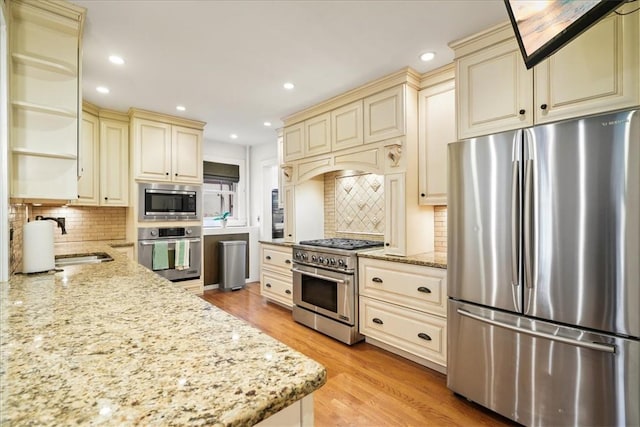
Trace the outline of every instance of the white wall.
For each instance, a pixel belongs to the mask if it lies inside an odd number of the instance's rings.
[[[277,141],[275,133],[274,140],[268,143],[251,146],[251,176],[250,187],[251,209],[250,216],[252,225],[261,226],[265,215],[269,215],[271,212],[264,212],[265,198],[270,197],[270,193],[266,194],[264,189],[265,187],[265,179],[272,179],[273,176],[265,177],[264,169],[265,165],[270,164],[277,167]],[[270,235],[265,236],[261,234],[261,238],[270,239]],[[274,187],[277,188],[277,181]],[[269,233],[271,228],[269,225]]]

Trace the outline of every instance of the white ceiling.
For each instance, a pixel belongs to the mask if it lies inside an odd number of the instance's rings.
[[[275,141],[275,128],[282,126],[281,118],[365,83],[408,66],[421,73],[449,63],[453,57],[448,42],[467,36],[508,19],[503,0],[395,1],[312,1],[70,0],[88,9],[83,39],[83,59],[82,82],[84,99],[101,107],[124,111],[134,107],[206,121],[205,140],[252,145]],[[426,51],[434,51],[438,56],[429,63],[419,62],[418,55]],[[107,58],[112,54],[121,55],[126,61],[124,66],[112,65]],[[111,89],[108,95],[98,94],[95,88],[101,84]],[[285,91],[282,86],[287,80],[297,85],[293,91]],[[174,108],[180,103],[188,109],[181,113]],[[235,141],[229,139],[232,132],[239,136]],[[270,120],[272,129],[262,125]]]

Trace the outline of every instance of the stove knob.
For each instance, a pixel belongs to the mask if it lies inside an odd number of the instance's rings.
[[[314,263],[315,262],[317,261],[317,256],[315,255],[313,255],[311,259]]]
[[[317,262],[321,264],[322,264],[324,260],[325,259],[321,256],[317,258]]]
[[[332,266],[336,265],[336,261],[335,258],[331,258],[329,261]]]
[[[154,237],[157,236],[157,232],[155,230],[151,230],[149,234]]]
[[[192,234],[192,230],[190,229],[185,229],[185,231],[186,235],[190,235]]]
[[[308,258],[308,254],[304,253],[303,252],[301,256],[302,260],[307,260]]]
[[[327,257],[325,260],[324,258],[324,263],[325,265],[329,265],[330,261],[329,257],[328,259]]]
[[[301,254],[299,251],[295,253],[294,256],[296,259],[300,259],[301,258]]]
[[[343,259],[339,259],[338,261],[338,265],[341,267],[344,267],[345,265],[345,261]]]

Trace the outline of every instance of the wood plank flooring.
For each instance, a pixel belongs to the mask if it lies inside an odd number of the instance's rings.
[[[499,426],[515,425],[509,420],[455,395],[446,388],[446,376],[364,342],[348,346],[293,321],[289,310],[267,301],[260,294],[259,283],[251,283],[241,290],[232,292],[204,291],[203,299],[245,321],[325,366],[328,373],[327,383],[314,394],[315,425],[319,427],[354,426]]]

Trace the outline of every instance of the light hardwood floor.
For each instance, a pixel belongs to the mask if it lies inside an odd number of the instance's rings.
[[[293,321],[290,311],[267,301],[260,296],[259,283],[253,283],[238,291],[222,292],[215,290],[204,291],[203,299],[241,319],[324,365],[328,373],[327,383],[314,394],[315,425],[319,427],[332,426],[499,426],[514,425],[509,420],[455,395],[446,388],[446,376],[364,342],[348,346]]]

